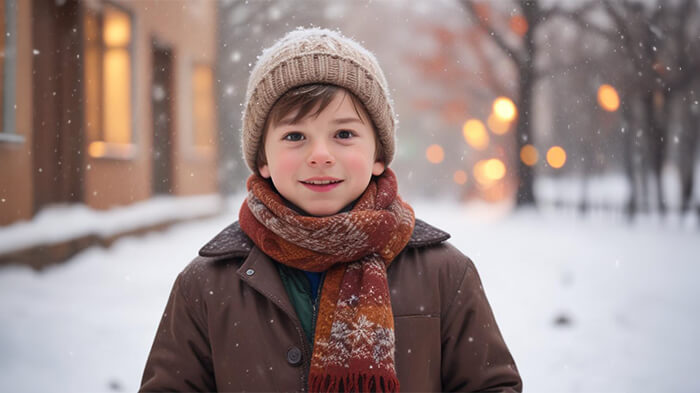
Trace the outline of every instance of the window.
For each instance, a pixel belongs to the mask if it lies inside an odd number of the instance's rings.
[[[211,66],[199,64],[194,66],[192,77],[193,94],[194,134],[193,142],[196,150],[205,154],[209,152],[214,143],[215,133],[215,115],[213,74]]]
[[[16,12],[17,7],[16,0],[0,0],[0,113],[0,141],[15,141],[20,142],[24,140],[21,136],[16,134],[15,113],[16,75],[16,46],[17,42],[16,33],[17,29]]]
[[[133,155],[132,106],[132,37],[131,16],[126,12],[112,5],[104,5],[100,14],[91,10],[86,10],[85,23],[85,82],[87,134],[90,141],[88,152],[94,157],[105,157],[128,158]]]

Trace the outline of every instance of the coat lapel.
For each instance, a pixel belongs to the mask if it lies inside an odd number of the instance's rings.
[[[252,247],[247,257],[236,272],[242,281],[263,295],[290,316],[294,320],[298,320],[297,315],[292,305],[285,289],[274,261],[256,247]]]

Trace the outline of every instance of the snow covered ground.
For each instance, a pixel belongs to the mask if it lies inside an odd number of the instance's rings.
[[[4,227],[0,226],[0,253],[6,253],[40,245],[56,243],[89,235],[97,235],[108,237],[173,220],[183,220],[215,214],[220,211],[223,200],[219,195],[212,194],[185,197],[159,196],[125,206],[117,207],[107,210],[97,210],[82,204],[61,205],[44,208],[32,219],[15,223]]]
[[[619,392],[700,391],[700,381],[696,376],[696,355],[700,349],[700,288],[696,283],[700,273],[700,243],[697,229],[678,223],[649,220],[633,225],[601,218],[589,219],[523,212],[513,215],[476,205],[458,206],[449,202],[413,202],[417,216],[452,233],[452,242],[475,261],[503,333],[521,371],[526,392]],[[19,266],[0,268],[0,379],[3,391],[22,392],[80,392],[135,391],[162,311],[175,275],[186,265],[199,247],[237,216],[236,208],[225,216],[177,225],[165,231],[120,239],[109,249],[94,247],[75,256],[70,262],[38,272]]]

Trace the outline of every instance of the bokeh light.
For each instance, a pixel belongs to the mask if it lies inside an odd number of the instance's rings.
[[[510,18],[509,25],[510,29],[515,33],[520,36],[524,36],[528,29],[528,23],[526,19],[521,15],[515,15]]]
[[[539,154],[537,149],[531,144],[527,144],[521,148],[520,154],[520,158],[522,162],[529,166],[534,166],[537,162],[539,158]]]
[[[498,97],[493,104],[493,112],[497,117],[503,121],[510,122],[516,117],[517,111],[516,107],[512,100],[506,97]]]
[[[477,150],[483,150],[487,148],[489,143],[489,138],[488,134],[484,125],[480,120],[476,119],[471,119],[466,121],[463,127],[463,135],[467,143],[472,147]]]
[[[428,147],[426,151],[426,157],[428,161],[434,164],[440,164],[444,159],[444,151],[441,146],[437,144],[433,144]]]
[[[473,168],[473,175],[477,182],[483,186],[488,186],[501,179],[506,175],[506,167],[502,161],[496,158],[492,159],[478,161]]]
[[[610,112],[614,112],[618,109],[620,104],[620,100],[617,92],[615,88],[610,85],[606,84],[602,84],[598,90],[598,102],[601,107],[605,110]]]
[[[494,134],[501,135],[505,134],[509,131],[510,127],[510,122],[504,121],[498,117],[495,113],[491,113],[487,120],[487,124],[489,128]]]
[[[501,160],[493,158],[495,159],[490,159],[486,161],[485,168],[485,173],[488,178],[495,181],[501,179],[505,176],[506,170],[504,163]]]
[[[547,163],[552,167],[556,169],[563,167],[566,161],[567,156],[565,151],[562,147],[558,146],[552,146],[548,151],[546,155]]]
[[[486,185],[492,182],[491,181],[491,180],[486,177],[484,168],[485,162],[484,160],[476,162],[473,168],[473,175],[475,180],[481,185]]]

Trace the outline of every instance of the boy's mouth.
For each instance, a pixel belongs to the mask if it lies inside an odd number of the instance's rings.
[[[329,191],[338,186],[343,180],[330,178],[314,178],[300,181],[303,185],[310,189],[314,191],[323,192]]]

